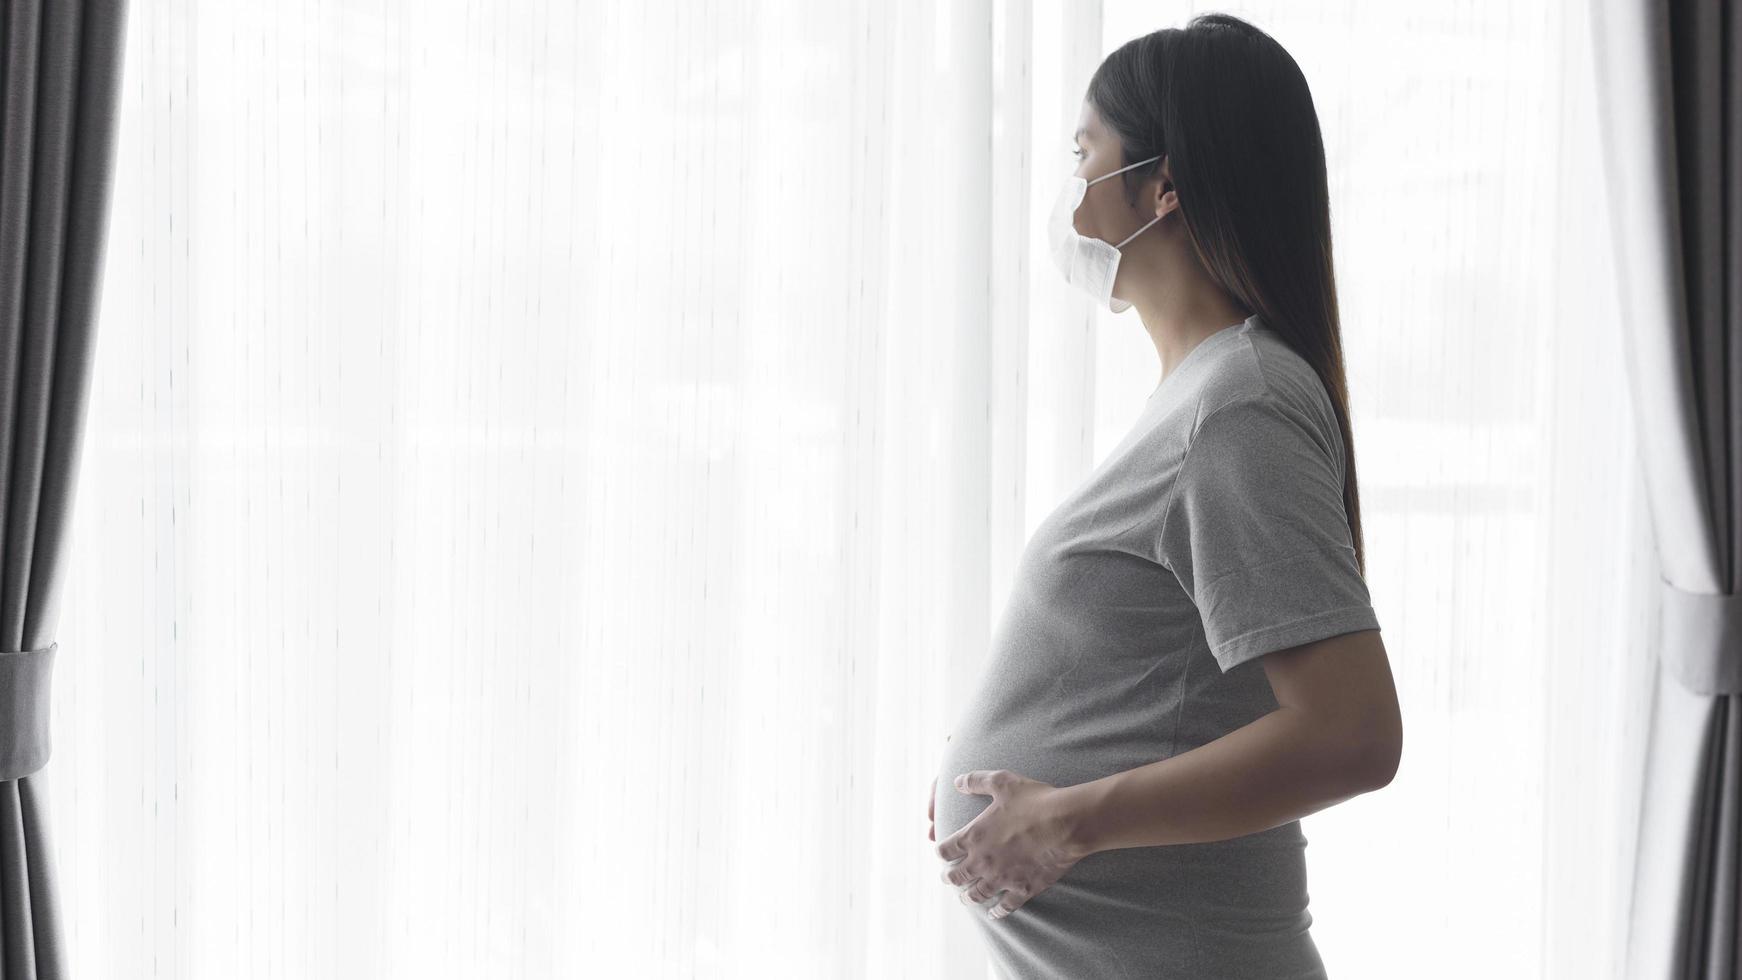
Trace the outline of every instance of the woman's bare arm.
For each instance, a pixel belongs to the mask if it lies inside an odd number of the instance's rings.
[[[1266,655],[1265,666],[1280,708],[1222,737],[1171,758],[1059,790],[1055,797],[1070,839],[1079,856],[1110,849],[1219,841],[1261,832],[1389,784],[1396,771],[1401,753],[1401,726],[1389,666],[1377,629],[1346,634]]]

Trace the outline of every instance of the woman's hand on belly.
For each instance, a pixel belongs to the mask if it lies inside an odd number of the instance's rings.
[[[969,823],[937,846],[939,857],[952,865],[941,875],[944,881],[959,888],[964,904],[977,904],[1004,893],[1000,902],[988,911],[993,920],[1006,916],[1057,881],[1086,855],[1074,850],[1057,787],[1008,770],[977,770],[957,777],[956,788],[964,794],[993,796],[993,802]]]

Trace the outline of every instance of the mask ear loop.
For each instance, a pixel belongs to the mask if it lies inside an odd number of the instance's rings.
[[[1153,161],[1162,158],[1158,155],[1147,159],[1136,162],[1127,166],[1088,181],[1087,184],[1091,185],[1096,182],[1109,178],[1123,172]]]
[[[1162,218],[1161,214],[1156,217],[1133,233],[1124,240],[1118,244],[1115,248],[1122,248],[1126,244]]]
[[[1087,185],[1091,185],[1097,181],[1106,179],[1133,168],[1160,159],[1162,155],[1157,155],[1137,162],[1086,182],[1085,189]],[[1121,248],[1148,228],[1161,219],[1162,215],[1157,215],[1154,219],[1140,228],[1114,247]]]

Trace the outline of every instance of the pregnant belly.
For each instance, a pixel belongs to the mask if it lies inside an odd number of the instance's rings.
[[[978,769],[1005,768],[990,764],[974,764],[975,759],[985,757],[975,755],[970,741],[957,734],[948,742],[936,776],[935,797],[933,809],[935,836],[940,843],[966,825],[992,802],[992,796],[964,793],[953,784],[957,775]]]

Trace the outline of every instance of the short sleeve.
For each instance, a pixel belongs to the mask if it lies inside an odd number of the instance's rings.
[[[1357,563],[1342,493],[1340,433],[1322,433],[1296,410],[1266,395],[1221,405],[1201,420],[1179,467],[1164,510],[1157,552],[1197,607],[1209,648],[1224,672],[1263,654],[1345,633],[1380,628]]]

